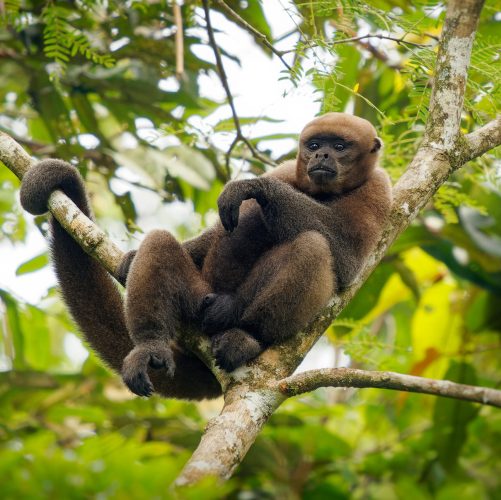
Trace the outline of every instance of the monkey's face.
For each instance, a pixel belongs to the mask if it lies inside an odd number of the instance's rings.
[[[339,194],[355,188],[364,183],[377,163],[378,152],[382,144],[373,126],[367,121],[361,118],[341,113],[329,113],[310,122],[301,133],[297,167],[298,183],[308,191],[314,193],[328,193]]]
[[[343,172],[343,159],[346,164],[348,149],[351,145],[341,137],[327,135],[323,136],[317,135],[306,140],[302,147],[304,150],[303,155],[307,161],[306,166],[306,171],[308,176],[312,183],[321,186],[329,186],[334,184],[339,181],[338,176]]]

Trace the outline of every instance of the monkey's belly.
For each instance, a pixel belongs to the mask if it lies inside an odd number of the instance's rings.
[[[257,205],[241,215],[238,226],[232,233],[226,233],[221,236],[210,249],[204,261],[202,272],[203,277],[210,283],[216,293],[233,293],[245,279],[260,256],[272,246],[271,239],[263,220],[260,209]]]

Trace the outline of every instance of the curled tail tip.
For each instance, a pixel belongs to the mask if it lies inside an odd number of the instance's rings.
[[[34,215],[45,214],[48,210],[48,200],[52,192],[58,189],[62,189],[72,199],[76,197],[85,199],[85,190],[83,182],[76,168],[61,160],[53,159],[47,159],[39,162],[26,173],[23,179],[21,187],[20,196],[21,205],[25,210]]]

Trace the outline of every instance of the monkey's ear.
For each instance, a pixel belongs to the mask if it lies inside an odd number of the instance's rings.
[[[382,140],[378,137],[377,136],[374,140],[374,144],[373,147],[370,152],[373,153],[374,153],[381,149],[383,144]]]

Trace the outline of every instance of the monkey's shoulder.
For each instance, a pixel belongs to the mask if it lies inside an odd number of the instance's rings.
[[[391,204],[392,194],[391,181],[386,171],[378,167],[372,172],[367,181],[358,187],[333,200],[339,210],[343,206],[348,212],[367,209],[374,210],[378,207],[385,212]]]

